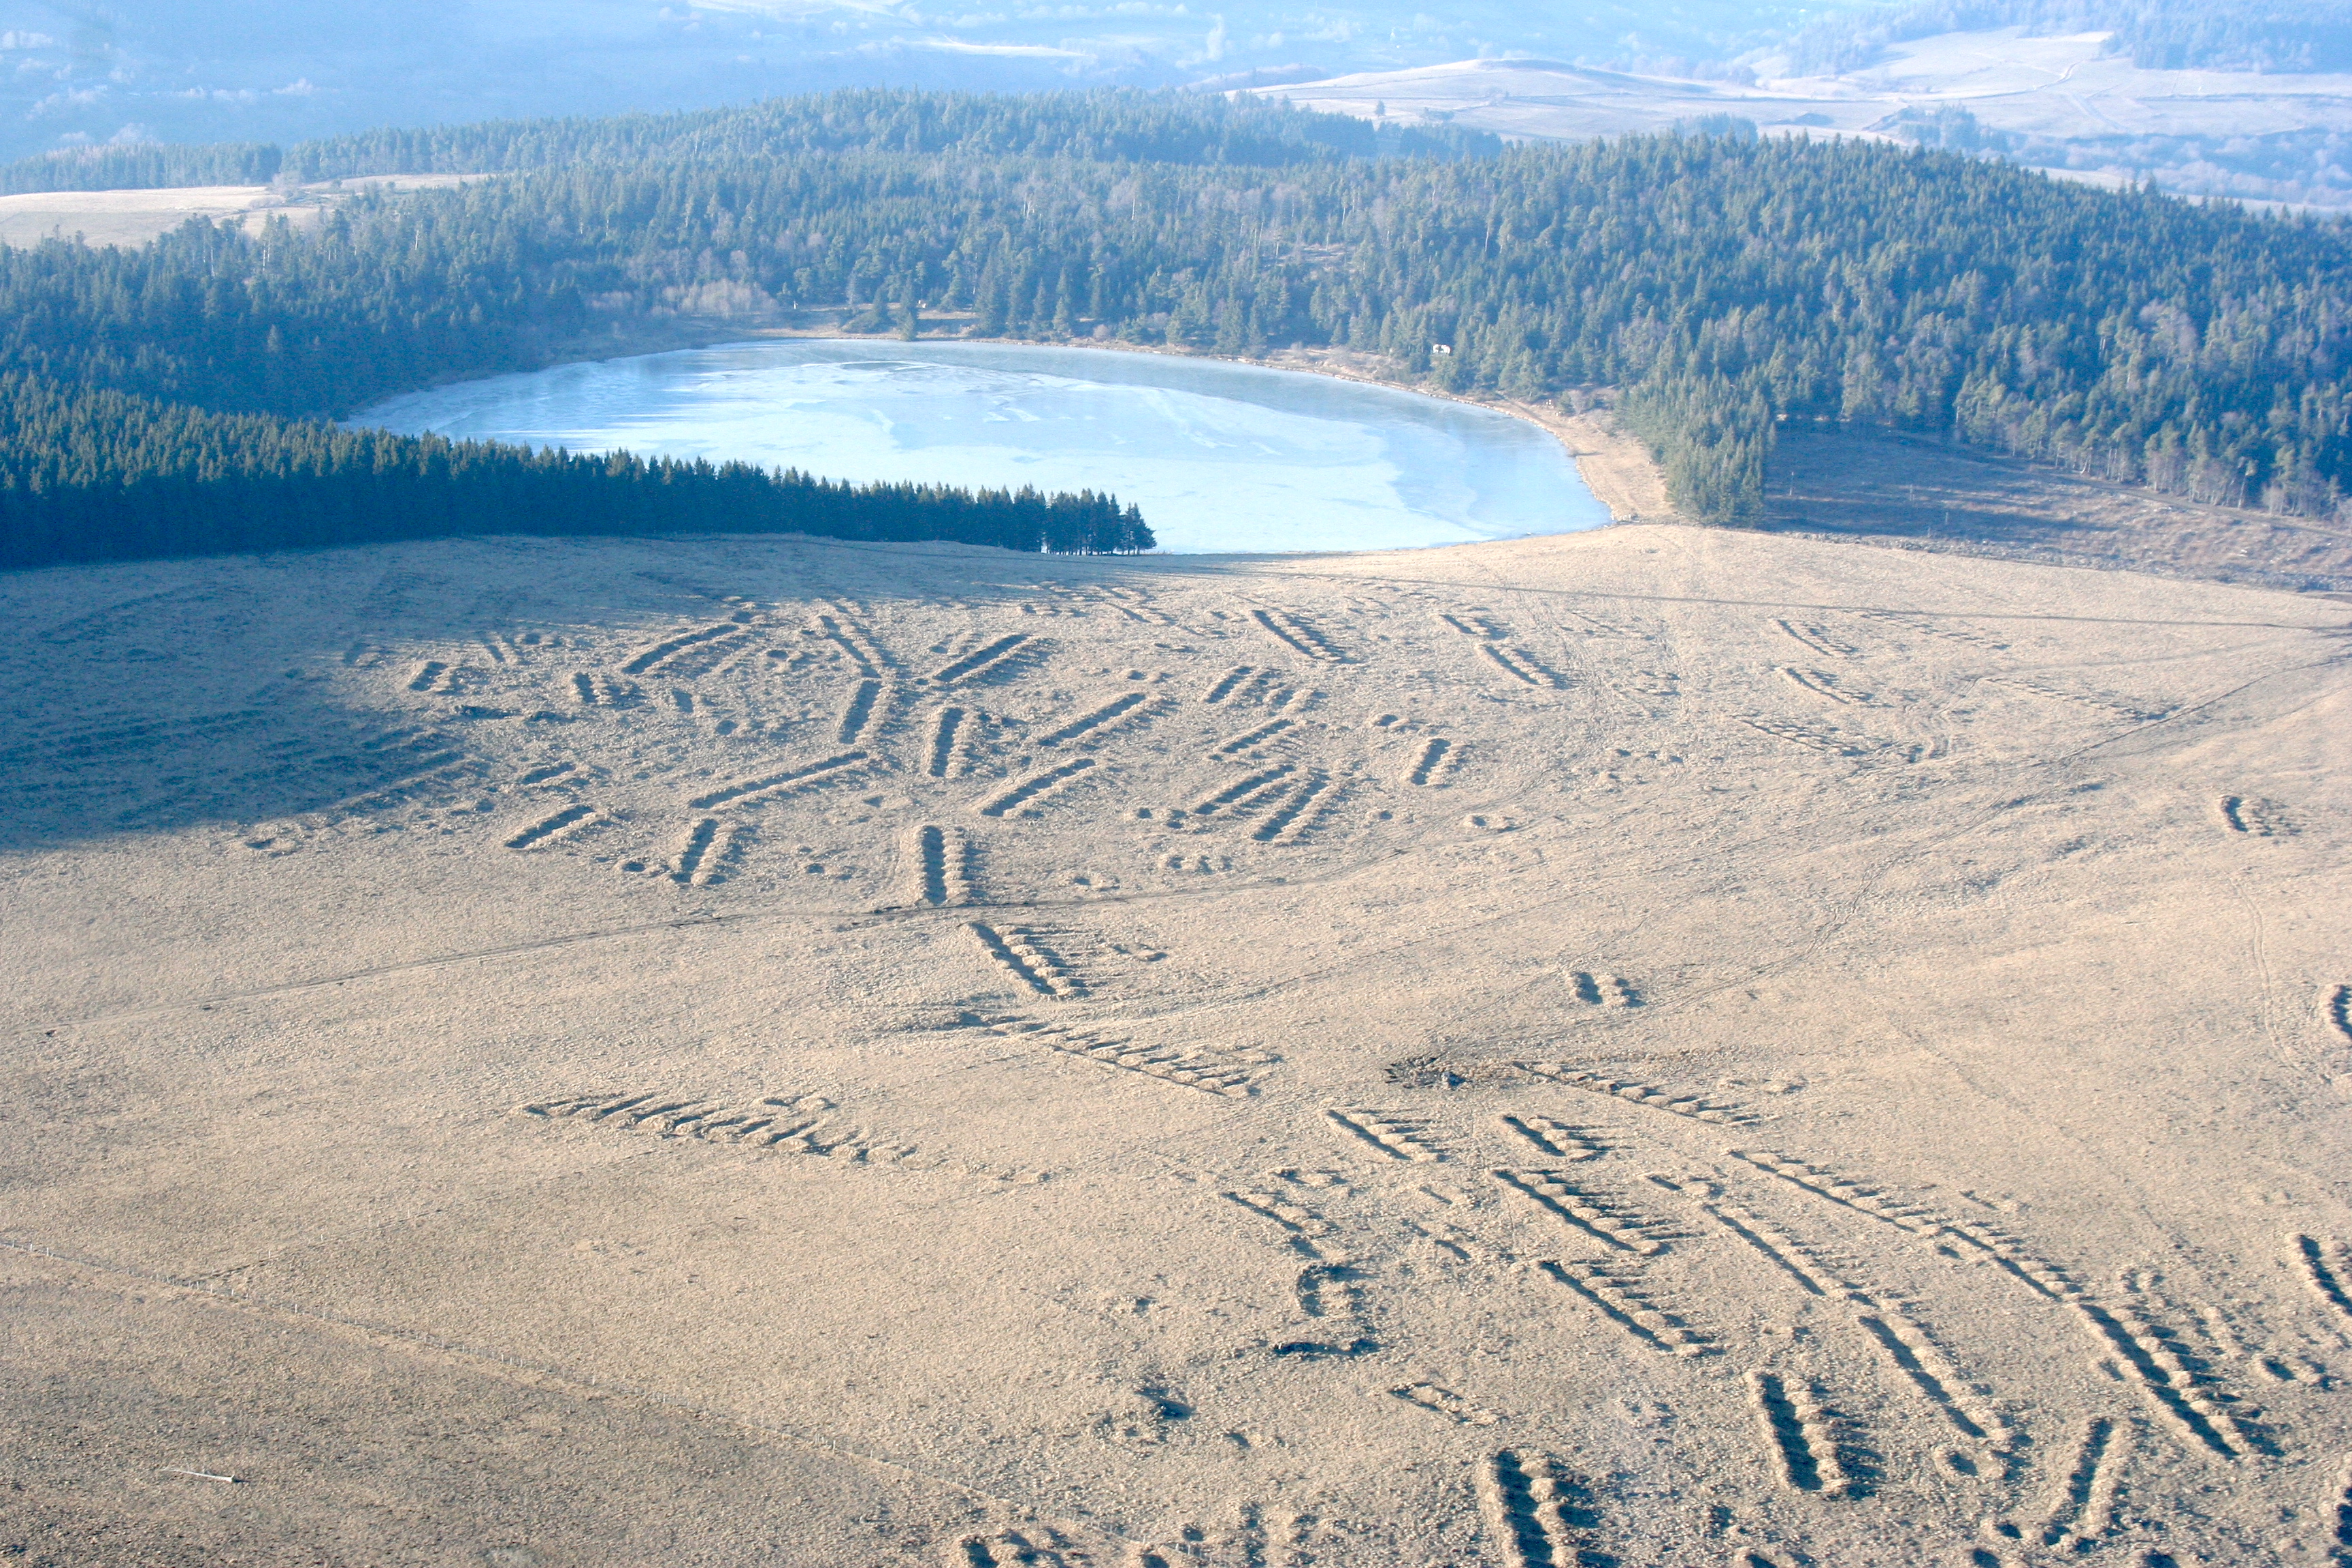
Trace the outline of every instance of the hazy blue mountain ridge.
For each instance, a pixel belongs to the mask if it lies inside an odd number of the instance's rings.
[[[1694,68],[1765,43],[1825,6],[1712,0],[1664,7],[1597,0],[1553,10],[1485,1],[1439,8],[1381,0],[1366,5],[1101,3],[992,12],[831,3],[684,5],[673,0],[458,0],[425,8],[410,0],[362,0],[330,6],[257,0],[230,6],[79,5],[0,0],[0,158],[106,141],[295,142],[375,127],[687,109],[854,86],[1010,91],[1089,86],[1236,86],[1520,51],[1654,68]]]

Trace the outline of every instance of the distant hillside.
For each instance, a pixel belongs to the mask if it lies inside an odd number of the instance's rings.
[[[389,0],[324,5],[249,0],[232,5],[61,5],[0,0],[0,162],[68,146],[118,142],[307,142],[386,125],[408,129],[488,120],[661,112],[850,88],[1012,92],[1120,86],[1151,89],[1306,79],[1513,50],[1680,68],[1759,47],[1824,7],[1789,0],[1691,0],[1670,8],[1606,0],[1534,7],[1482,0],[1435,7],[1402,0],[1362,0],[1339,9],[1305,0],[1220,0],[1215,5],[1138,5],[919,7],[826,0],[772,5],[742,0],[509,0],[465,6]]]
[[[982,106],[866,94],[772,106],[666,161],[591,157],[458,188],[352,198],[311,235],[191,227],[147,249],[0,251],[0,370],[219,410],[295,416],[341,413],[408,386],[504,369],[683,311],[760,317],[814,305],[845,311],[852,330],[918,335],[941,327],[982,337],[1129,342],[1255,355],[1288,343],[1341,346],[1385,360],[1399,379],[1581,406],[1609,396],[1663,458],[1676,505],[1693,517],[1755,517],[1782,421],[1840,421],[1938,435],[2217,502],[2332,514],[2352,479],[2352,235],[2135,192],[2110,195],[1958,154],[1723,135],[1673,135],[1460,155],[1475,144],[1427,137],[1418,156],[1344,155],[1349,134],[1375,155],[1391,144],[1355,126],[1276,107],[1098,93]],[[512,132],[517,145],[630,146],[629,128],[564,123]],[[1208,153],[1246,146],[1283,153],[1279,170]],[[1136,150],[1189,150],[1190,162],[1138,160]],[[906,126],[946,128],[900,151]]]
[[[2273,0],[2221,5],[2191,0],[1904,0],[1825,17],[1801,27],[1770,52],[1780,58],[1775,75],[1827,76],[1854,73],[1882,61],[1891,45],[1948,34],[1983,32],[2016,27],[2036,36],[2109,34],[2105,51],[2127,58],[2141,69],[2276,73],[2352,73],[2352,2],[2333,0],[2285,5]]]
[[[2153,179],[2168,191],[2352,210],[2352,29],[2338,28],[2326,9],[2263,28],[2259,12],[2206,24],[2185,7],[2131,11],[2139,30],[2126,37],[2119,14],[2048,5],[2010,6],[1953,3],[1887,7],[1819,25],[1776,44],[1674,75],[1614,72],[1567,58],[1486,58],[1248,89],[1256,95],[1397,125],[1444,124],[1523,138],[1576,139],[1714,126],[1774,135],[1865,137],[1995,157],[2113,186]],[[2286,66],[2336,74],[2287,74]]]
[[[0,161],[77,147],[242,142],[289,146],[384,126],[408,130],[490,120],[667,112],[851,88],[1012,92],[1100,87],[1252,89],[1513,56],[1656,78],[1740,83],[1864,73],[1902,45],[1955,32],[2113,33],[2116,58],[2147,70],[2352,71],[2352,24],[2345,0],[2199,6],[2189,0],[1692,0],[1668,7],[1611,0],[1535,6],[1476,0],[1444,6],[1368,0],[1336,10],[1299,0],[1238,0],[1208,7],[1126,5],[923,8],[815,0],[782,6],[729,0],[665,5],[638,0],[512,0],[495,5],[427,6],[415,0],[323,6],[265,0],[232,6],[54,7],[0,0]]]
[[[1472,155],[1499,150],[1499,140],[1484,132],[1444,126],[1378,125],[1342,116],[1293,114],[1250,99],[1187,99],[1118,90],[1097,91],[1080,115],[1042,107],[1055,99],[874,89],[673,114],[482,121],[421,128],[386,127],[284,147],[263,143],[104,146],[47,153],[0,166],[0,194],[260,184],[277,179],[310,183],[395,174],[512,173],[584,163],[732,163],[808,154],[877,152],[902,154],[952,152],[970,156],[1067,157],[1119,162],[1275,167],[1336,158]]]

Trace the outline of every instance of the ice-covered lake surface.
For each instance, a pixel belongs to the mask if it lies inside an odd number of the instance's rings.
[[[351,423],[595,451],[745,460],[858,480],[908,480],[967,486],[1108,490],[1141,506],[1163,549],[1185,552],[1358,550],[1433,545],[1585,529],[1609,521],[1556,437],[1502,412],[1377,386],[1211,360],[1079,349],[950,342],[789,340],[749,342],[562,366],[436,388],[388,400]]]

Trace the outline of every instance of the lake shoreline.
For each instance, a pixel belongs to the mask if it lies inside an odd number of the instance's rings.
[[[850,333],[824,316],[793,321],[664,322],[667,331],[616,333],[592,356],[561,356],[541,369],[452,380],[360,410],[351,420],[400,432],[802,469],[847,479],[1009,488],[1046,482],[1140,500],[1164,548],[1180,553],[1267,548],[1315,552],[1420,547],[1603,528],[1643,508],[1597,492],[1583,470],[1606,471],[1606,458],[1549,421],[1471,397],[1414,395],[1351,355],[1337,363],[1174,353],[1120,359],[1070,352],[1108,345]],[[878,381],[854,367],[868,363],[897,367]],[[1286,373],[1323,370],[1312,382]]]
[[[1281,350],[1265,358],[1095,339],[1055,341],[940,332],[911,339],[914,343],[958,343],[1085,350],[1223,363],[1319,375],[1507,414],[1541,428],[1560,443],[1590,492],[1610,514],[1610,522],[1682,522],[1668,500],[1663,474],[1643,444],[1616,427],[1604,410],[1571,415],[1512,399],[1471,396],[1415,384],[1363,369],[1377,358],[1345,350],[1316,349]],[[572,339],[527,368],[531,370],[762,341],[836,341],[873,344],[901,340],[893,334],[849,332],[841,324],[846,310],[792,312],[798,320],[756,325],[739,318],[682,317],[615,324],[612,341]],[[477,374],[435,384],[484,379]]]

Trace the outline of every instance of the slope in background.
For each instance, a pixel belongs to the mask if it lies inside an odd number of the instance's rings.
[[[1205,8],[1177,4],[1103,4],[936,14],[917,5],[845,0],[766,5],[737,0],[696,5],[646,0],[539,0],[423,6],[411,0],[365,0],[328,8],[267,0],[228,7],[143,6],[108,13],[26,0],[0,0],[0,158],[114,139],[293,141],[383,124],[419,125],[489,117],[676,109],[857,85],[1013,90],[1094,85],[1171,86],[1305,79],[1518,49],[1682,65],[1768,42],[1807,13],[1797,5],[1706,0],[1668,21],[1622,0],[1595,0],[1539,18],[1492,0],[1433,9],[1390,1],[1338,9],[1275,0]]]

